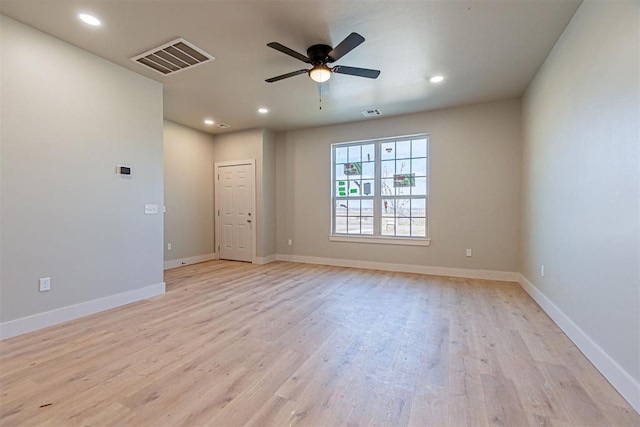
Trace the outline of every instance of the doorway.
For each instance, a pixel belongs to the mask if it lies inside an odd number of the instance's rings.
[[[218,258],[226,260],[253,262],[255,254],[256,221],[255,216],[255,160],[244,160],[246,161],[216,162],[214,167],[215,179],[215,200],[216,208],[215,217],[216,245],[218,249]]]

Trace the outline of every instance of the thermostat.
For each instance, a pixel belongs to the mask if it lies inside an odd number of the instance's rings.
[[[116,169],[116,173],[119,175],[123,175],[130,176],[131,174],[131,168],[127,166],[122,165],[118,165]]]

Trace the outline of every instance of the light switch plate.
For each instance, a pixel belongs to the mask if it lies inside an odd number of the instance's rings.
[[[156,204],[145,204],[145,214],[158,214],[158,205]]]

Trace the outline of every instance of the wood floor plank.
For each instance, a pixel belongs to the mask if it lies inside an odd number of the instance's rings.
[[[579,381],[575,378],[567,367],[557,364],[543,363],[543,368],[546,373],[546,378],[548,382],[558,390],[558,394],[563,397],[559,404],[563,406],[569,416],[572,423],[583,426],[599,426],[606,425],[607,421],[601,409],[590,397]]]
[[[508,426],[515,426],[524,424],[527,419],[525,411],[521,402],[518,397],[515,385],[511,379],[498,375],[493,375],[481,374],[482,383],[484,391],[484,397],[488,420],[491,425]]]
[[[577,425],[640,426],[640,416],[624,401],[553,322],[517,284],[511,283],[278,262],[262,265],[221,261],[213,261],[166,271],[167,294],[0,342],[0,425],[5,426],[284,426],[573,426]]]

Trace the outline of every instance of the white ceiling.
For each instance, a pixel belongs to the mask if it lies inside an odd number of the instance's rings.
[[[264,126],[277,131],[366,119],[361,114],[362,110],[378,108],[387,116],[516,97],[520,96],[579,6],[582,0],[442,0],[438,1],[374,0],[300,0],[294,1],[246,0],[1,0],[1,13],[162,83],[164,87],[164,114],[167,119],[212,133],[218,133]],[[351,32],[358,32],[367,40],[335,64],[382,70],[378,80],[333,74],[320,111],[318,86],[305,74],[273,83],[265,83],[266,78],[309,67],[293,58],[267,47],[268,42],[276,41],[304,54],[308,46],[319,43],[335,46]],[[180,36],[216,57],[213,61],[171,76],[162,76],[131,61],[130,57],[170,41]],[[91,29],[76,18],[78,12],[89,12],[100,18],[103,26]],[[208,117],[231,126],[228,130],[205,126],[203,120]],[[438,85],[429,82],[429,76],[442,73],[447,79]],[[263,106],[271,109],[269,114],[261,115],[255,110]]]

